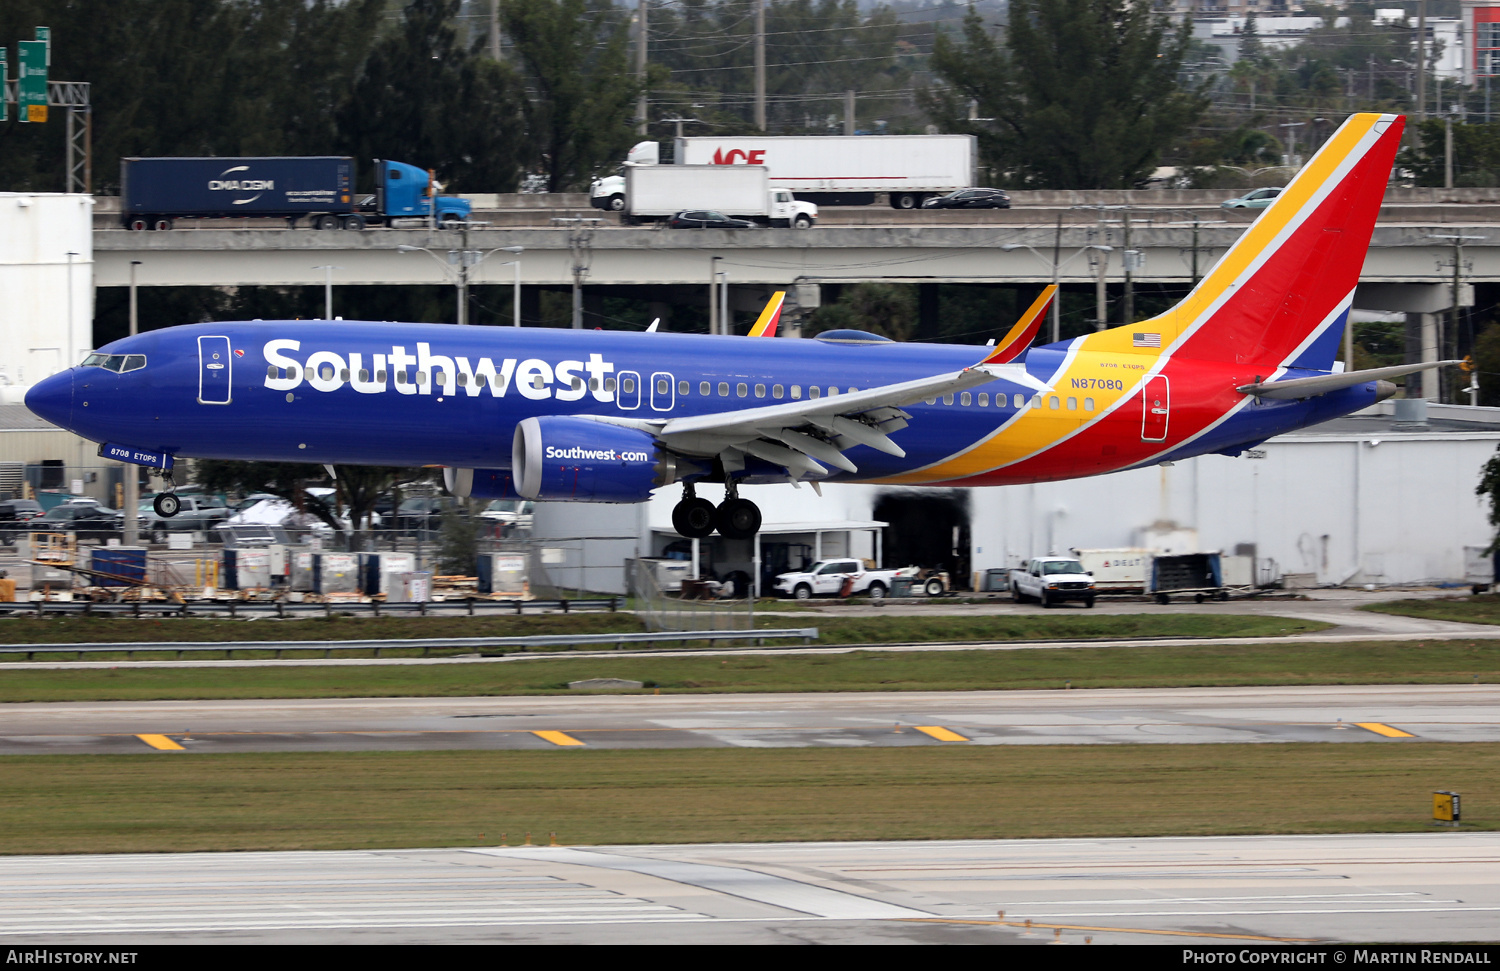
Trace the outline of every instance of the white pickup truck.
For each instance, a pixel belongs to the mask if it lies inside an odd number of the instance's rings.
[[[809,599],[815,596],[836,596],[842,592],[846,581],[852,580],[851,594],[867,594],[872,599],[883,599],[889,591],[894,577],[911,575],[901,570],[868,570],[860,560],[850,558],[818,561],[804,571],[779,574],[773,588],[783,596],[791,596],[797,599]],[[942,580],[935,577],[928,581],[929,595],[940,595],[943,591]]]
[[[1094,607],[1096,592],[1095,581],[1078,560],[1072,558],[1042,557],[1031,559],[1024,567],[1010,570],[1009,586],[1012,598],[1016,602],[1039,601],[1045,608],[1066,600],[1082,600],[1088,608]]]

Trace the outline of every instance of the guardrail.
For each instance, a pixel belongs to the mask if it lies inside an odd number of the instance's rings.
[[[186,601],[178,603],[159,601],[110,602],[37,600],[28,602],[0,603],[0,613],[68,614],[190,617],[196,615],[227,613],[232,620],[242,614],[274,614],[279,617],[312,614],[330,615],[334,612],[370,612],[377,618],[386,613],[415,613],[421,616],[443,608],[464,609],[468,616],[476,616],[476,608],[483,612],[508,611],[514,615],[521,615],[525,609],[556,610],[567,613],[577,610],[605,610],[616,612],[624,608],[625,599],[611,598],[544,600],[491,600],[475,598],[397,604],[374,602],[335,601],[290,603],[281,601]]]
[[[228,659],[235,650],[273,651],[276,658],[281,658],[283,651],[321,651],[326,659],[333,650],[372,650],[377,658],[383,649],[408,649],[420,647],[425,658],[432,649],[513,650],[523,652],[532,648],[610,645],[616,650],[627,644],[644,644],[649,648],[660,642],[752,640],[759,646],[766,640],[800,639],[809,644],[819,637],[819,628],[755,630],[542,635],[500,637],[356,640],[88,643],[0,645],[0,654],[25,654],[28,661],[37,654],[73,652],[80,661],[85,653],[124,653],[130,659],[138,652],[175,652],[178,659],[186,652],[223,651]]]

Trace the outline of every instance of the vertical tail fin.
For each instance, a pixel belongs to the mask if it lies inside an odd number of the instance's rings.
[[[1167,313],[1149,320],[1087,337],[1089,349],[1225,361],[1234,363],[1330,369],[1365,258],[1404,126],[1402,116],[1366,113],[1351,115],[1185,299]]]
[[[760,316],[749,332],[748,336],[755,337],[774,337],[784,302],[785,291],[777,291],[772,296],[763,310]]]

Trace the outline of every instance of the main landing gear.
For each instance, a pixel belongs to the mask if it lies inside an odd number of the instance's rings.
[[[695,539],[705,538],[717,529],[722,536],[732,539],[750,539],[759,529],[763,518],[758,508],[752,501],[738,497],[736,484],[730,481],[725,501],[716,507],[708,500],[697,497],[691,483],[685,486],[683,499],[675,506],[672,515],[674,529],[682,536]]]

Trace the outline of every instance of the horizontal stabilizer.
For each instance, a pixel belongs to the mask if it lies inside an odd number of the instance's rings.
[[[1396,366],[1278,381],[1255,383],[1235,388],[1242,393],[1266,399],[1297,399],[1310,397],[1374,381],[1385,380],[1429,369],[1460,364],[1460,360],[1445,361]]]

